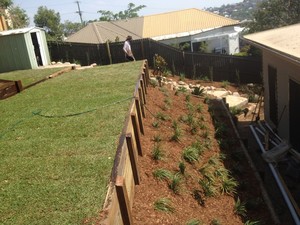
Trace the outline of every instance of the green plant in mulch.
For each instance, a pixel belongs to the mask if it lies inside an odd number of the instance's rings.
[[[173,131],[174,129],[173,134],[170,139],[170,140],[175,141],[179,142],[177,141],[179,141],[182,134],[181,128],[179,126],[176,121],[173,121]]]
[[[189,101],[187,101],[186,104],[186,106],[190,114],[193,114],[195,111],[195,106]],[[191,95],[186,95],[189,96]]]
[[[176,97],[177,96],[181,93],[186,93],[187,91],[188,90],[184,87],[180,86],[180,88],[179,86],[175,93]]]
[[[173,175],[170,179],[169,188],[176,194],[178,194],[180,190],[180,186],[181,180],[182,179],[179,173],[177,173]]]
[[[238,182],[232,177],[226,176],[222,179],[221,188],[220,186],[221,192],[222,194],[226,194],[231,195],[236,193],[236,189],[238,186]]]
[[[168,65],[165,59],[161,56],[157,54],[155,54],[154,59],[154,69],[158,72],[164,73],[167,69],[167,65]]]
[[[200,96],[204,96],[204,93],[205,89],[200,87],[196,87],[192,90],[192,94],[195,95]]]
[[[183,174],[185,173],[186,166],[185,166],[184,162],[181,161],[178,166],[179,168],[180,173]]]
[[[153,175],[156,179],[161,180],[168,180],[172,177],[172,173],[168,170],[164,169],[155,169],[157,170],[153,171]]]
[[[153,87],[157,87],[158,85],[158,81],[153,79],[150,79],[150,85]]]
[[[184,81],[185,79],[185,74],[181,73],[180,72],[179,79],[180,81]]]
[[[202,132],[201,136],[206,139],[209,138],[209,131],[208,130],[204,130],[204,132]]]
[[[235,203],[234,208],[234,213],[238,215],[245,216],[246,216],[247,211],[246,208],[246,203],[240,201],[239,197],[238,197]]]
[[[192,135],[195,135],[197,133],[198,129],[198,125],[195,123],[193,123],[192,122],[190,131]]]
[[[252,221],[248,220],[243,224],[246,225],[261,225],[261,222],[259,221]]]
[[[215,219],[217,218],[213,219],[210,223],[210,225],[222,225],[222,224],[219,219]]]
[[[165,155],[163,150],[160,145],[156,144],[155,144],[152,151],[152,158],[155,160],[161,160]]]
[[[200,141],[196,141],[192,143],[191,146],[192,147],[196,149],[197,149],[198,155],[201,156],[204,151],[204,146]]]
[[[240,115],[243,111],[241,108],[235,107],[230,107],[229,109],[230,113],[234,116],[236,115]]]
[[[153,137],[153,141],[157,143],[162,141],[162,139],[160,135],[158,135],[160,134],[156,135]]]
[[[227,88],[230,84],[230,82],[226,80],[223,80],[221,83],[221,87],[223,88]]]
[[[208,197],[212,197],[217,195],[218,193],[217,189],[214,185],[213,182],[206,178],[202,179],[201,180],[200,178],[199,183],[203,190],[205,196]]]
[[[203,105],[200,103],[196,105],[196,110],[198,113],[202,113],[203,111]]]
[[[166,106],[170,107],[172,104],[172,99],[171,98],[168,98],[164,99],[164,102]]]
[[[182,157],[186,162],[191,163],[195,163],[193,162],[198,161],[199,157],[199,153],[197,148],[190,146],[191,147],[187,147],[183,150],[182,155]]]
[[[163,121],[166,121],[170,119],[169,116],[161,112],[158,112],[155,117],[157,117],[155,118]]]
[[[186,103],[187,102],[190,102],[191,96],[190,94],[187,94],[185,98]]]
[[[161,198],[157,200],[154,203],[154,209],[160,211],[169,213],[173,213],[175,210],[175,209],[172,205],[172,203],[170,199],[168,198]]]
[[[201,220],[195,219],[191,219],[185,223],[187,224],[185,225],[201,225],[204,223],[200,221]]]
[[[203,195],[201,191],[199,190],[193,190],[193,191],[192,195],[195,200],[197,201],[200,206],[205,206],[205,198],[201,195]]]
[[[226,124],[221,122],[217,122],[216,124],[215,122],[215,127],[216,131],[215,132],[215,136],[217,139],[222,138],[225,134],[226,136],[226,132],[228,131],[228,128]]]
[[[152,126],[155,128],[159,128],[160,123],[158,122],[160,121],[154,121],[153,123],[152,121]]]

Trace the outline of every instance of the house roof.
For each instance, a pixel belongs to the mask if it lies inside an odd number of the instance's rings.
[[[220,27],[234,25],[239,25],[238,21],[227,18],[202,10],[192,8],[184,10],[152,15],[140,17],[132,18],[126,20],[94,22],[89,24],[84,28],[67,38],[66,41],[71,42],[98,43],[102,43],[108,40],[114,41],[118,35],[120,41],[124,41],[128,35],[132,35],[133,39],[152,38],[157,40],[166,39],[173,37],[187,36],[192,34],[199,33],[203,31]]]
[[[300,23],[275,29],[260,32],[252,34],[246,35],[243,38],[259,46],[273,50],[277,52],[296,59],[300,60]]]

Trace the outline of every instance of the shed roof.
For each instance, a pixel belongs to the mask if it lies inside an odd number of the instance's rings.
[[[121,41],[126,39],[127,35],[131,35],[133,39],[148,38],[160,38],[170,35],[181,36],[185,36],[220,27],[234,25],[239,25],[238,21],[227,18],[202,10],[191,8],[193,9],[188,9],[177,11],[140,17],[132,18],[126,20],[94,22],[89,24],[84,28],[67,38],[66,41],[71,42],[98,43],[102,43],[108,40],[114,41],[117,35]]]
[[[244,36],[244,40],[245,39],[252,42],[257,45],[273,50],[274,50],[280,53],[291,57],[294,58],[300,59],[300,23],[275,29],[260,32],[252,34],[246,35]]]
[[[13,35],[18,34],[22,34],[27,33],[33,30],[43,30],[42,28],[36,27],[27,27],[29,28],[25,28],[10,30],[2,31],[0,32],[0,36]]]

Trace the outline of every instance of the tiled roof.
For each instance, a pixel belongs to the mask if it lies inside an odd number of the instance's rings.
[[[219,27],[233,25],[239,25],[238,21],[227,18],[205,11],[197,9],[188,9],[177,11],[129,19],[127,20],[94,22],[89,24],[81,30],[67,38],[67,41],[72,42],[97,43],[105,43],[107,40],[114,41],[118,36],[120,41],[124,41],[129,34],[134,38],[132,39],[165,37],[171,35],[180,36],[184,36]]]
[[[247,35],[244,36],[245,39],[257,44],[277,51],[290,56],[300,59],[300,23],[297,24],[283,27],[256,33]]]

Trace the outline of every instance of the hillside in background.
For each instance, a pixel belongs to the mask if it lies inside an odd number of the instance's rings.
[[[207,11],[215,13],[220,15],[226,17],[234,19],[241,21],[250,20],[252,19],[252,15],[253,13],[256,9],[258,4],[262,2],[264,0],[243,0],[245,1],[239,3],[233,4],[222,5],[221,7],[214,7],[206,8]]]

